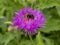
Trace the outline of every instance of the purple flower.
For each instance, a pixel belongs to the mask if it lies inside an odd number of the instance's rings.
[[[15,17],[13,19],[13,26],[17,26],[19,30],[20,29],[24,29],[22,30],[25,31],[29,34],[33,34],[37,33],[37,30],[40,26],[40,28],[43,27],[45,22],[46,22],[46,18],[45,18],[43,13],[42,12],[38,10],[34,10],[31,8],[24,8],[22,9],[17,12],[15,12]]]

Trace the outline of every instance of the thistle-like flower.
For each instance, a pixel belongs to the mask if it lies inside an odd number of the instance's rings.
[[[13,19],[13,24],[11,25],[19,27],[17,28],[21,30],[23,29],[23,31],[25,31],[29,34],[33,34],[37,33],[37,30],[40,26],[40,28],[43,27],[46,21],[46,19],[44,15],[41,11],[37,10],[33,10],[32,8],[24,8],[22,9],[17,12],[15,12],[15,17]]]

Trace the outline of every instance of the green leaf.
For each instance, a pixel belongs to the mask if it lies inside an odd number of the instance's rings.
[[[2,40],[3,36],[4,35],[0,34],[0,44],[2,44]]]
[[[60,18],[57,12],[55,7],[51,8],[47,10],[46,8],[44,11],[47,21],[46,22],[45,29],[44,27],[41,31],[48,33],[52,31],[56,31],[60,30]]]
[[[39,9],[43,9],[48,8],[55,6],[60,6],[60,4],[58,0],[48,0],[50,1],[46,0],[37,0],[35,6],[34,7]]]
[[[4,7],[2,8],[0,8],[0,16],[3,16],[4,14],[4,12],[6,8]]]
[[[15,35],[12,34],[8,32],[8,34],[7,32],[5,36],[4,34],[4,40],[3,38],[4,42],[4,45],[7,45],[11,40],[15,38]]]
[[[54,41],[53,40],[48,38],[44,38],[45,42],[45,45],[54,45]]]
[[[56,7],[57,11],[60,17],[60,7]]]
[[[7,27],[7,26],[4,22],[8,21],[7,20],[4,16],[1,16],[0,19],[0,29],[1,27],[3,32],[6,31]]]
[[[12,34],[14,33],[7,32],[4,34],[0,34],[1,38],[0,36],[0,43],[4,45],[7,45],[13,38],[14,40],[15,35]]]
[[[60,45],[60,30],[58,31],[50,32],[51,34],[49,37],[50,39],[54,41],[54,45]]]
[[[48,23],[47,21],[45,28],[41,31],[46,32],[47,32],[47,33],[52,31],[56,31],[60,30],[60,21],[59,20],[55,20],[51,19],[49,21],[48,19]]]
[[[50,35],[47,36],[46,34],[46,38],[44,35],[43,38],[44,40],[46,45],[60,45],[60,30],[56,31],[49,32]]]
[[[32,43],[28,40],[23,40],[25,41],[21,41],[20,44],[21,45],[32,45]]]
[[[44,45],[44,43],[40,32],[39,31],[37,37],[36,35],[36,40],[35,41],[36,45]]]
[[[23,7],[23,4],[20,4],[18,0],[5,0],[7,1],[1,0],[0,3],[0,15],[4,15],[10,22],[12,18],[12,17],[14,14],[14,12],[19,11],[17,10]],[[21,2],[21,1],[20,0],[20,2]]]

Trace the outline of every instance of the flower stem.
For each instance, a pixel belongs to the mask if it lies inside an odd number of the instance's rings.
[[[30,40],[33,45],[35,45],[31,36],[30,34],[29,36]]]

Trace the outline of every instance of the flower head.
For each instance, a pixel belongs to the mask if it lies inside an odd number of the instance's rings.
[[[19,30],[20,29],[24,29],[24,31],[25,31],[29,34],[33,34],[37,33],[38,26],[39,27],[43,27],[43,26],[46,21],[46,20],[43,13],[42,12],[38,10],[34,10],[31,8],[22,8],[24,9],[17,11],[19,12],[15,12],[15,17],[13,19],[13,26],[17,26]]]

